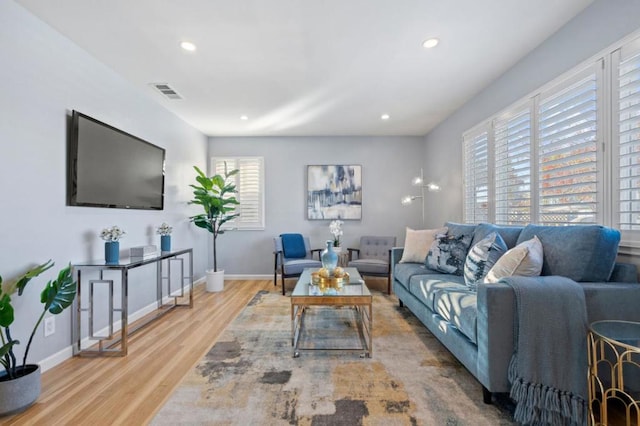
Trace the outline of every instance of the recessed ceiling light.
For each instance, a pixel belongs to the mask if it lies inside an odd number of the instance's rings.
[[[438,45],[439,43],[439,39],[437,38],[428,38],[430,39],[426,39],[422,44],[424,48],[432,48]]]
[[[390,119],[390,115],[388,114],[382,114],[380,118],[383,120],[387,120]]]
[[[196,50],[196,45],[192,43],[187,41],[184,41],[180,43],[181,48],[183,49],[191,52]]]
[[[249,118],[249,117],[245,115],[241,115],[243,116],[240,116],[240,119],[244,121],[248,120]]]

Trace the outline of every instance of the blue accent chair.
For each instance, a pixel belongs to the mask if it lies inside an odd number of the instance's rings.
[[[274,237],[274,286],[277,286],[277,274],[281,273],[282,293],[285,296],[285,279],[300,276],[305,268],[321,268],[322,264],[320,260],[320,254],[323,249],[311,249],[308,237],[302,236],[302,240],[304,244],[304,257],[301,252],[295,257],[286,257],[283,245],[283,236]],[[314,253],[318,252],[318,260],[313,259]]]

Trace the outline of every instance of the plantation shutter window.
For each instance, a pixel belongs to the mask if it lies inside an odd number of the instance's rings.
[[[486,221],[504,225],[525,225],[531,223],[548,225],[589,224],[599,223],[603,220],[604,186],[604,154],[599,150],[601,143],[603,61],[599,60],[516,104],[492,119],[490,126],[479,126],[463,135],[465,194],[465,223],[475,223]]]
[[[556,226],[586,224],[599,224],[621,230],[620,254],[636,256],[640,247],[640,29],[581,64],[526,96],[504,110],[470,129],[462,135],[464,192],[463,217],[466,223],[477,223],[486,219],[501,225],[525,225],[529,223]]]
[[[531,183],[532,173],[531,118],[530,107],[527,105],[494,120],[495,151],[495,223],[505,225],[525,225],[531,222]]]
[[[617,108],[617,113],[614,117],[614,126],[618,133],[618,167],[619,187],[618,191],[619,203],[619,226],[622,231],[640,231],[640,38],[622,48],[618,53],[619,63],[616,74],[617,97],[614,108]]]
[[[239,173],[229,178],[236,186],[237,194],[234,195],[240,204],[236,208],[236,212],[241,215],[223,226],[227,229],[252,230],[262,230],[265,228],[264,201],[264,161],[262,157],[232,157],[222,158],[212,158],[212,166],[213,174],[219,174],[224,175],[226,161],[228,171],[238,169]]]
[[[597,67],[593,66],[554,89],[540,95],[538,110],[538,199],[539,223],[545,225],[556,225],[597,223],[599,195],[598,188],[598,127],[599,123],[597,103],[598,91],[598,79],[595,71]]]
[[[488,210],[489,200],[489,142],[487,130],[477,130],[479,131],[467,133],[463,138],[464,148],[463,152],[464,172],[465,177],[464,184],[464,221],[467,223],[489,222]]]

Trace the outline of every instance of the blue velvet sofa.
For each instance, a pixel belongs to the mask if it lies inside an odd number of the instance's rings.
[[[466,285],[463,276],[440,273],[427,268],[424,263],[399,263],[404,249],[397,247],[392,249],[391,257],[393,290],[402,306],[406,306],[472,374],[482,385],[484,402],[490,403],[492,393],[509,392],[508,368],[514,349],[514,316],[516,311],[514,289],[500,281],[496,283],[478,283],[475,292]],[[535,280],[542,285],[552,286],[560,277],[567,277],[580,284],[584,291],[588,322],[609,319],[640,321],[640,286],[637,282],[637,269],[635,265],[616,262],[620,233],[613,229],[596,225],[556,227],[531,225],[523,227],[504,227],[485,223],[477,225],[446,223],[449,235],[474,234],[470,247],[492,232],[498,232],[509,249],[536,236],[543,244],[544,256],[541,277],[518,277],[518,279]]]

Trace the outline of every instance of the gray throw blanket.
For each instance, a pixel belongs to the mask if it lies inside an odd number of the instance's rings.
[[[517,403],[513,419],[524,425],[587,425],[587,352],[586,337],[588,327],[584,292],[580,285],[567,278],[555,276],[530,278],[524,277],[510,277],[501,280],[513,288],[516,300],[516,315],[514,327],[514,352],[509,368],[509,379],[512,385],[510,396]]]

